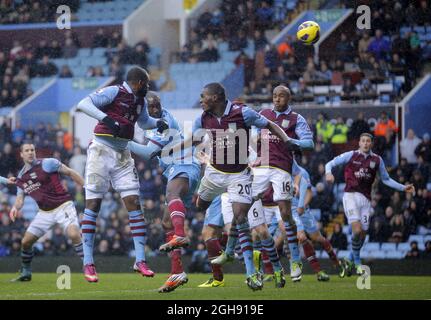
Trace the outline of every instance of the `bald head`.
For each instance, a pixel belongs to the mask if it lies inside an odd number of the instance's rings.
[[[273,102],[275,110],[280,112],[284,112],[288,107],[289,102],[291,98],[291,92],[289,88],[283,85],[278,85],[273,91]]]
[[[162,108],[160,98],[154,91],[149,91],[146,96],[146,97],[148,104],[148,111],[150,116],[156,118],[161,118],[162,114]]]

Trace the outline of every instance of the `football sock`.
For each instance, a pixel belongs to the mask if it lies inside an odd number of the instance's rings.
[[[129,223],[133,239],[135,251],[136,258],[136,262],[145,261],[145,257],[146,233],[146,223],[143,214],[140,209],[135,211],[129,211]]]
[[[263,249],[267,254],[272,264],[275,271],[280,271],[282,268],[279,256],[275,248],[275,244],[273,239],[274,238],[270,237],[269,238],[261,240]]]
[[[182,237],[186,236],[185,235],[184,225],[186,210],[184,204],[181,199],[175,199],[169,202],[168,207],[172,223],[174,227],[175,235]]]
[[[262,251],[262,242],[259,240],[255,240],[257,241],[253,241],[253,249],[258,251]]]
[[[207,248],[208,254],[208,258],[210,261],[216,258],[220,255],[222,251],[219,239],[213,238],[206,241],[205,242]],[[222,281],[223,277],[222,266],[220,265],[215,264],[211,264],[213,276],[214,279],[218,281]]]
[[[292,262],[296,262],[300,263],[301,262],[299,249],[297,235],[297,230],[296,225],[290,225],[290,223],[286,221],[284,223],[288,241],[288,245]]]
[[[264,273],[267,274],[273,274],[274,272],[273,266],[268,256],[268,255],[264,249],[262,252],[262,260],[264,267]]]
[[[95,233],[96,227],[96,222],[98,214],[89,209],[85,209],[83,217],[81,224],[81,231],[83,239],[83,247],[84,257],[83,261],[84,265],[90,264],[94,264],[93,256],[94,244]]]
[[[352,251],[353,261],[355,265],[361,265],[360,255],[360,251],[362,247],[364,240],[362,239],[361,238],[359,234],[352,234]]]
[[[302,242],[302,246],[303,248],[304,254],[307,260],[315,273],[317,273],[321,271],[320,263],[318,261],[316,257],[314,248],[310,240],[307,239],[306,241]]]
[[[339,265],[339,261],[329,241],[325,238],[321,243],[324,249],[328,254],[329,257],[333,263],[335,267],[338,267]]]
[[[184,272],[181,259],[181,249],[179,248],[168,253],[169,258],[170,256],[171,264],[171,274],[178,274]],[[175,234],[173,230],[170,230],[166,232],[166,242],[168,242],[173,239],[174,234]]]
[[[232,223],[229,233],[229,236],[226,244],[226,248],[225,253],[232,256],[234,255],[236,244],[237,246],[238,236],[238,230],[236,225]]]
[[[31,265],[34,254],[33,248],[29,249],[31,250],[26,250],[22,249],[21,252],[22,268],[27,271],[31,272]]]
[[[248,221],[244,223],[238,225],[238,235],[244,259],[245,266],[246,268],[246,273],[248,277],[256,272],[253,262],[253,247],[252,245],[249,225]]]

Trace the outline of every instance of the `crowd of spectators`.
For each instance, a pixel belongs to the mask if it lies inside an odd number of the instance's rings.
[[[57,76],[60,78],[70,78],[74,76],[73,71],[69,65],[58,66],[52,62],[52,59],[65,58],[74,58],[78,54],[78,50],[82,47],[77,35],[70,30],[64,31],[64,41],[41,39],[36,47],[32,47],[29,43],[23,44],[18,41],[14,41],[11,50],[0,50],[0,107],[13,107],[17,105],[24,99],[33,93],[29,85],[31,78],[38,77],[48,77]],[[115,83],[121,82],[124,77],[126,64],[134,64],[147,68],[148,64],[148,55],[150,48],[146,41],[141,41],[132,47],[127,45],[120,32],[114,32],[109,36],[105,35],[104,29],[100,28],[96,33],[92,42],[92,48],[98,48],[103,47],[107,49],[107,62],[109,67],[106,75],[101,65],[90,66],[86,72],[85,77],[115,76]],[[158,89],[152,80],[149,87],[153,90]]]
[[[223,41],[228,42],[230,51],[236,51],[245,49],[248,45],[248,41],[251,40],[258,34],[259,38],[258,42],[264,39],[260,36],[267,30],[278,28],[279,30],[285,25],[287,18],[297,11],[293,10],[289,11],[283,1],[265,0],[266,1],[248,0],[223,0],[218,8],[213,11],[207,11],[200,15],[191,31],[188,43],[184,46],[179,54],[180,60],[184,62],[194,63],[199,62],[216,62],[219,58],[218,44]],[[258,47],[267,43],[259,43]]]
[[[373,14],[371,22],[372,30],[359,31],[355,34],[342,33],[334,48],[333,54],[327,55],[328,59],[322,59],[318,62],[314,60],[314,50],[312,46],[304,46],[294,37],[288,36],[279,46],[271,45],[262,33],[254,37],[256,52],[255,57],[249,57],[244,53],[235,61],[249,67],[246,73],[244,96],[246,101],[253,101],[261,96],[265,99],[272,94],[272,89],[278,84],[283,83],[292,88],[298,101],[314,101],[312,85],[338,85],[343,87],[341,93],[329,92],[326,98],[318,102],[333,101],[330,97],[337,96],[342,100],[356,102],[376,99],[378,94],[375,84],[391,81],[397,76],[404,76],[404,83],[397,82],[389,100],[400,100],[415,84],[416,79],[421,76],[421,71],[424,63],[429,60],[431,56],[424,57],[417,32],[412,30],[402,36],[399,29],[403,26],[431,25],[430,8],[429,1],[418,1],[419,7],[405,1],[390,1],[370,2]],[[405,10],[411,10],[422,19],[415,20],[402,13]]]
[[[370,220],[370,242],[406,242],[410,234],[431,234],[431,191],[426,189],[431,176],[431,142],[428,134],[424,134],[417,142],[414,149],[409,147],[406,155],[403,150],[400,164],[387,168],[392,178],[402,183],[413,183],[417,191],[415,195],[400,193],[388,188],[380,182],[374,186],[372,200],[372,212]],[[305,153],[297,157],[298,162],[310,172],[314,193],[310,208],[322,210],[320,225],[322,233],[328,235],[334,247],[340,250],[347,249],[347,238],[342,230],[343,224],[336,224],[333,230],[327,233],[327,226],[338,216],[343,213],[342,199],[333,192],[336,187],[327,184],[324,178],[324,164],[346,148],[354,149],[359,135],[362,131],[377,132],[380,123],[388,121],[384,112],[376,123],[370,123],[360,113],[352,123],[346,124],[340,116],[334,121],[330,121],[322,113],[315,122],[308,118],[315,137],[315,150],[311,153]],[[86,161],[85,151],[79,147],[79,141],[73,141],[70,133],[58,126],[47,125],[40,123],[36,128],[23,130],[18,122],[16,127],[13,131],[4,123],[0,128],[0,175],[7,176],[16,175],[20,167],[18,147],[23,140],[33,140],[40,157],[53,156],[83,175]],[[148,255],[159,255],[158,247],[164,242],[164,233],[161,221],[165,206],[165,187],[161,171],[156,162],[146,162],[136,158],[136,164],[140,178],[140,195],[149,227],[147,249]],[[104,198],[99,216],[96,240],[96,253],[101,254],[133,255],[127,212],[123,207],[118,194],[110,191]],[[9,221],[10,197],[17,191],[12,187],[3,187],[0,193],[0,255],[19,255],[19,242],[29,222],[22,216],[13,224]],[[187,213],[186,226],[187,235],[192,239],[192,243],[185,253],[194,256],[194,265],[200,265],[204,261],[202,249],[203,243],[200,233],[204,222],[204,214],[193,208]],[[57,228],[37,245],[38,254],[68,254],[72,252],[70,244]],[[62,184],[71,192],[79,213],[84,211],[84,189],[65,179]],[[336,181],[340,183],[344,181],[342,169],[338,168],[334,173]],[[349,144],[339,143],[332,138],[343,135],[342,141],[348,138]],[[410,129],[406,140],[414,136],[414,132]]]
[[[42,1],[24,0],[17,1],[11,0],[0,0],[0,24],[12,24],[35,23],[55,22],[57,18],[57,7],[61,5],[68,5],[72,13],[76,11],[79,8],[80,0],[46,0]]]

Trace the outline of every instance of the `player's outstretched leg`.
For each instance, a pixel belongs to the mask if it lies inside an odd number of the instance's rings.
[[[190,241],[185,234],[184,228],[184,224],[186,209],[182,200],[178,198],[170,201],[168,207],[175,234],[170,241],[160,246],[159,250],[163,252],[168,252],[177,248],[186,247],[189,245]]]
[[[98,213],[87,208],[84,211],[83,218],[81,224],[81,231],[83,239],[83,247],[84,257],[83,261],[84,267],[83,266],[84,276],[87,281],[91,283],[98,282],[98,277],[94,263],[93,255],[96,224]]]
[[[39,238],[28,232],[26,232],[22,240],[21,247],[21,265],[20,274],[17,278],[10,280],[13,282],[24,282],[32,280],[32,271],[31,266],[32,260],[34,256],[33,245]]]

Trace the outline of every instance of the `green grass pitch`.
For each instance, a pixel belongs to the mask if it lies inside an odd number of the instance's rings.
[[[173,292],[161,294],[157,290],[166,279],[167,274],[158,274],[153,278],[144,278],[134,273],[99,274],[100,279],[99,283],[91,284],[86,282],[81,274],[72,274],[70,290],[57,290],[57,274],[35,273],[31,282],[19,283],[12,283],[8,281],[17,274],[0,274],[0,300],[17,299],[35,299],[39,300],[52,299],[79,299],[88,300],[97,299],[132,300],[136,299],[155,300],[197,300],[201,299],[216,300],[236,299],[255,300],[268,299],[272,300],[289,299],[382,299],[431,299],[431,277],[399,276],[371,276],[371,289],[359,290],[356,285],[357,277],[353,277],[341,279],[332,274],[330,282],[323,283],[317,281],[315,276],[305,275],[300,283],[292,283],[289,278],[285,288],[275,289],[273,282],[266,282],[262,291],[252,292],[244,282],[246,276],[238,274],[225,274],[226,286],[219,288],[198,288],[196,286],[210,278],[208,274],[189,274],[189,282]]]

